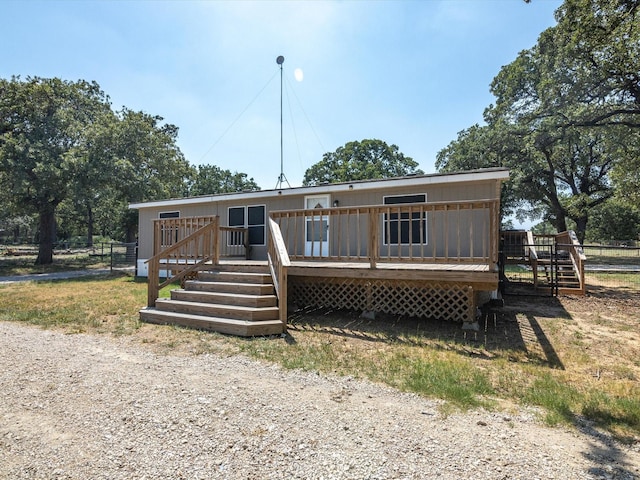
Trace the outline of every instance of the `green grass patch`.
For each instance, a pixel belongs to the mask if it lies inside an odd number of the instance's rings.
[[[592,392],[585,400],[582,406],[581,413],[586,417],[600,425],[613,429],[631,429],[636,431],[640,431],[640,397],[636,396],[635,398],[625,397],[613,397],[609,394],[602,392]]]
[[[489,407],[493,404],[486,397],[494,393],[491,383],[486,373],[476,368],[466,359],[454,354],[445,354],[443,358],[425,356],[425,350],[419,347],[392,346],[390,354],[388,348],[373,351],[369,348],[356,348],[344,341],[326,341],[305,345],[296,344],[288,346],[287,342],[270,339],[255,339],[251,341],[238,341],[241,351],[251,357],[281,364],[285,368],[353,376],[355,378],[366,378],[372,381],[386,384],[404,391],[417,393],[428,397],[444,399],[462,409],[481,407]]]
[[[389,360],[389,369],[386,373],[392,372],[392,376],[384,375],[386,383],[393,384],[398,382],[397,386],[404,390],[421,394],[426,396],[444,399],[463,409],[479,407],[489,407],[493,404],[486,397],[494,394],[494,390],[486,374],[461,357],[457,356],[448,356],[444,358],[413,358],[401,353],[392,356]]]
[[[640,290],[640,272],[632,272],[628,273],[618,272],[611,272],[607,273],[601,272],[588,272],[585,274],[587,286],[603,286],[611,288],[616,288],[622,291],[636,291]]]
[[[559,423],[571,423],[575,420],[576,406],[579,402],[581,396],[576,389],[547,372],[541,372],[535,374],[530,386],[526,388],[523,393],[522,399],[525,403],[542,407],[546,410],[545,420],[548,425],[555,425]]]

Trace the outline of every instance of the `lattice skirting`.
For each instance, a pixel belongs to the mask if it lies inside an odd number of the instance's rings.
[[[427,317],[460,322],[473,322],[475,318],[474,298],[473,289],[468,285],[455,283],[402,280],[337,278],[321,278],[288,276],[288,301],[300,307],[319,307],[342,308],[411,316]]]

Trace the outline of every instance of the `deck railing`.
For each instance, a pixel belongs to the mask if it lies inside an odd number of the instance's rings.
[[[269,218],[269,226],[268,249],[267,253],[270,272],[273,280],[275,290],[279,301],[280,311],[280,319],[286,327],[287,321],[287,270],[290,265],[290,261],[281,232],[277,223]]]
[[[503,242],[504,263],[527,264],[531,266],[533,277],[533,283],[536,288],[540,286],[539,268],[542,268],[546,279],[545,288],[548,283],[555,285],[560,283],[556,276],[559,268],[558,263],[563,260],[570,260],[578,283],[578,287],[570,287],[566,286],[560,287],[565,292],[584,294],[586,290],[584,268],[586,257],[574,231],[567,231],[556,234],[534,234],[530,231],[501,231]]]
[[[217,264],[219,259],[218,240],[218,216],[211,217],[211,223],[206,224],[194,231],[188,236],[163,249],[148,260],[148,306],[153,308],[158,297],[160,289],[169,284],[181,279],[190,272],[196,271],[205,263]],[[165,280],[160,282],[161,271]]]
[[[219,226],[219,216],[204,216],[202,217],[189,217],[154,220],[154,255],[147,261],[148,265],[148,306],[154,306],[160,290],[165,286],[173,282],[180,280],[190,273],[198,270],[205,264],[218,265],[220,257],[241,257],[246,258],[248,251],[248,228]],[[160,282],[160,277],[165,280]]]
[[[470,263],[495,264],[498,259],[499,205],[498,200],[480,200],[349,207],[322,208],[301,210],[271,211],[270,216],[277,224],[291,260],[307,260],[368,262],[373,269],[380,262],[449,263]]]
[[[574,231],[566,231],[557,235],[557,250],[567,250],[571,260],[577,277],[579,282],[579,289],[582,294],[586,294],[586,284],[585,279],[584,266],[586,259],[583,249]]]
[[[155,255],[163,251],[189,236],[204,226],[212,223],[217,216],[201,216],[197,217],[190,217],[159,219],[154,219],[154,245],[153,254]],[[246,257],[248,254],[248,229],[244,227],[237,227],[219,226],[219,234],[220,244],[218,245],[220,257]],[[183,249],[182,254],[186,257],[196,258],[194,252],[189,252]]]
[[[184,239],[188,237],[193,233],[206,225],[211,224],[217,216],[200,216],[198,217],[166,218],[153,219],[154,237],[154,244],[153,255],[158,254]]]

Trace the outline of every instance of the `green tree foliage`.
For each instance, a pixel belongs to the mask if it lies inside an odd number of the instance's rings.
[[[193,182],[189,190],[190,195],[195,196],[221,193],[225,193],[260,190],[260,188],[256,183],[253,178],[248,178],[247,174],[243,173],[233,172],[229,170],[225,170],[213,165],[199,165],[197,169]]]
[[[615,126],[640,127],[640,4],[635,0],[566,0],[556,12],[557,25],[544,31],[540,36],[537,45],[520,53],[517,59],[502,70],[493,82],[492,89],[497,99],[493,114],[511,119],[516,123],[537,123],[546,118],[556,127],[602,127]]]
[[[592,241],[605,243],[614,240],[631,242],[640,239],[640,207],[618,199],[612,199],[593,210],[591,217],[591,225],[589,231],[588,240]]]
[[[566,230],[568,218],[575,224],[579,239],[584,241],[590,212],[613,196],[615,191],[612,179],[622,184],[629,179],[620,166],[633,164],[639,156],[638,135],[640,124],[640,18],[637,2],[625,0],[567,0],[556,12],[557,25],[544,31],[534,47],[520,53],[514,62],[502,68],[490,86],[497,102],[485,110],[486,127],[475,126],[460,133],[457,139],[438,154],[437,168],[449,171],[491,165],[508,166],[512,173],[512,196],[506,200],[521,216],[544,217],[559,230]],[[630,191],[637,185],[637,176],[624,187]]]
[[[57,207],[69,194],[74,180],[82,171],[87,158],[84,154],[86,146],[86,130],[99,123],[102,117],[109,109],[108,100],[97,84],[83,81],[72,82],[34,77],[29,77],[24,81],[14,77],[10,80],[0,79],[0,172],[1,188],[6,192],[11,192],[11,202],[17,210],[23,213],[36,213],[39,218],[39,251],[36,264],[51,264],[55,237],[55,212]]]
[[[333,183],[384,178],[397,177],[412,174],[423,174],[424,172],[417,168],[418,163],[401,153],[396,145],[389,146],[384,141],[374,139],[350,142],[333,152],[324,153],[322,160],[309,168],[305,173],[302,185],[311,186],[326,183]]]
[[[620,158],[614,167],[611,177],[616,188],[616,196],[632,205],[640,205],[640,136],[637,132],[635,135],[629,135],[625,137],[625,142],[619,145],[620,153]]]
[[[61,211],[65,237],[83,227],[89,245],[97,227],[101,236],[131,242],[135,240],[137,224],[137,214],[128,208],[128,203],[186,196],[188,182],[194,172],[176,145],[178,128],[164,123],[162,118],[124,108],[118,112],[111,112],[99,126],[88,130],[86,146],[84,153],[87,159],[81,172],[70,187],[72,193],[64,202]]]
[[[65,235],[71,235],[82,226],[86,227],[87,242],[91,243],[96,222],[102,234],[116,235],[126,240],[134,240],[138,215],[128,209],[128,203],[176,197],[186,195],[194,170],[187,162],[176,144],[178,129],[174,125],[163,123],[163,118],[123,108],[119,113],[112,110],[108,98],[95,82],[71,82],[58,79],[28,78],[24,81],[15,77],[10,80],[0,79],[0,189],[5,207],[14,216],[35,214],[39,217],[38,238],[40,246],[37,264],[51,263],[56,232],[56,213],[63,223],[60,229]]]
[[[103,192],[105,202],[109,203],[111,209],[119,212],[120,224],[124,233],[124,240],[130,242],[134,240],[137,229],[137,213],[128,209],[128,202],[140,202],[186,196],[188,192],[188,183],[194,172],[177,145],[178,128],[174,125],[163,123],[162,117],[123,108],[116,116],[115,121],[109,133],[113,147],[107,155],[113,165],[112,181],[107,183],[107,190]]]

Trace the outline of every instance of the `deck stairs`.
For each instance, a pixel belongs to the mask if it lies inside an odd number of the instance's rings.
[[[558,234],[536,235],[529,231],[501,231],[502,241],[501,259],[502,277],[506,279],[503,266],[511,264],[527,266],[533,274],[533,286],[536,291],[552,294],[575,295],[585,295],[584,272],[584,264],[586,259],[574,233],[570,231],[564,232]]]
[[[553,261],[550,259],[538,259],[538,269],[543,273],[543,278],[538,277],[540,283],[538,288],[549,288],[553,287],[557,288],[558,293],[569,294],[576,292],[580,290],[580,281],[572,261],[561,256],[557,256]]]
[[[266,266],[258,265],[217,265],[214,270],[198,272],[195,278],[185,280],[183,288],[172,290],[170,298],[160,298],[156,300],[155,307],[146,307],[139,312],[141,320],[151,323],[182,326],[241,336],[260,336],[284,333],[284,325],[279,319],[278,302],[271,277]]]

